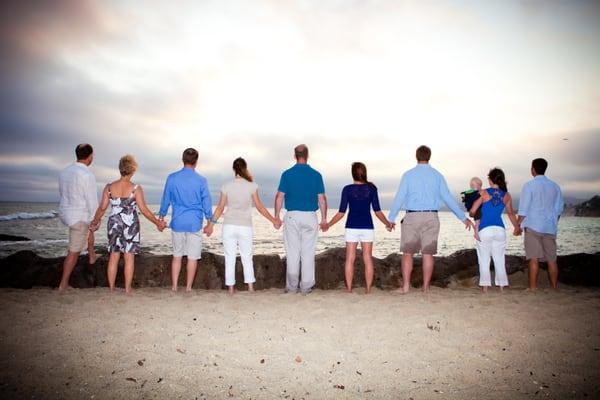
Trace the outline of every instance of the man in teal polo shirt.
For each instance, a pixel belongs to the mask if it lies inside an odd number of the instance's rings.
[[[327,201],[322,177],[320,173],[307,164],[308,154],[308,147],[302,143],[294,149],[295,153],[296,165],[282,173],[275,201],[275,219],[279,217],[285,199],[285,207],[287,211],[283,220],[284,224],[284,244],[287,258],[286,291],[290,293],[295,293],[299,291],[306,294],[310,292],[315,283],[315,252],[319,226],[323,231],[327,231]],[[319,208],[322,222],[318,224],[316,212]]]

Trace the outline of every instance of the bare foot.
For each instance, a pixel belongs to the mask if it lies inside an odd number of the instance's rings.
[[[253,292],[255,291],[254,286],[254,284],[253,283],[249,283],[248,286],[248,290],[249,292]]]
[[[59,293],[65,293],[66,291],[74,289],[72,286],[68,285],[69,286],[63,287],[59,286],[57,289]]]
[[[500,292],[503,293],[504,291],[504,287],[502,286],[500,286]]]
[[[99,255],[95,252],[89,255],[89,264],[93,266],[99,257]]]
[[[536,293],[538,289],[539,288],[535,287],[531,288],[529,287],[524,290],[524,291],[528,293]]]
[[[186,288],[186,293],[191,293],[192,292],[192,288],[190,287],[191,288]]]
[[[482,286],[480,287],[481,293],[487,293],[488,289],[488,287],[486,286]]]
[[[346,288],[345,291],[347,293],[353,293],[352,288]]]
[[[407,294],[409,293],[409,289],[407,287],[406,289],[402,287],[403,288],[400,288],[396,290],[395,289],[395,293],[403,294]]]
[[[371,289],[369,288],[367,289],[365,289],[365,294],[367,295],[371,294]]]
[[[234,295],[235,291],[235,287],[233,286],[229,286],[228,289],[228,294],[231,295],[229,296]]]
[[[177,292],[178,291],[178,287],[172,287],[171,290],[173,292]]]

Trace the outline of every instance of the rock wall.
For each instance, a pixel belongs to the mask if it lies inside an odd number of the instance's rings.
[[[8,287],[28,289],[37,286],[56,287],[61,277],[63,258],[43,258],[30,251],[21,251],[0,260],[0,287]],[[559,257],[560,276],[559,281],[566,284],[580,286],[600,286],[600,253],[594,254],[576,254]],[[436,257],[436,265],[432,280],[433,286],[446,287],[453,278],[464,279],[478,275],[476,252],[471,249],[459,251],[447,257]],[[170,256],[142,253],[137,256],[133,283],[134,287],[170,287]],[[335,248],[316,255],[316,287],[322,289],[334,289],[343,285],[345,248]],[[255,255],[254,262],[256,280],[255,289],[281,288],[285,287],[285,260],[276,255]],[[194,288],[209,289],[224,289],[224,256],[206,252],[202,256],[194,284]],[[107,256],[103,255],[93,266],[88,265],[86,257],[81,256],[71,278],[71,285],[78,288],[87,288],[107,285],[106,268]],[[382,259],[374,258],[375,272],[374,286],[384,289],[398,288],[401,282],[400,261],[400,254],[392,254]],[[526,270],[526,263],[523,257],[515,256],[506,256],[506,267],[509,275],[518,271]],[[364,285],[364,268],[359,250],[357,255],[354,283],[358,286]],[[421,259],[416,257],[411,285],[419,287],[422,283]],[[236,268],[237,288],[244,288],[241,262],[238,257]],[[123,286],[123,263],[121,259],[117,281],[117,286]],[[180,286],[185,282],[185,265],[180,273]]]

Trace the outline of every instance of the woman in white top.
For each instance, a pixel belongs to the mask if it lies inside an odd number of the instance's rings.
[[[221,195],[219,203],[213,215],[212,223],[217,223],[218,219],[223,213],[226,207],[222,232],[225,260],[225,283],[228,287],[230,295],[234,293],[235,279],[235,269],[237,248],[239,248],[244,274],[244,279],[249,291],[254,291],[253,285],[255,281],[252,256],[252,205],[253,201],[258,212],[270,221],[277,230],[281,227],[281,222],[278,218],[274,218],[264,206],[258,194],[258,186],[248,171],[246,161],[241,158],[236,158],[233,163],[235,179],[224,184],[221,190]]]

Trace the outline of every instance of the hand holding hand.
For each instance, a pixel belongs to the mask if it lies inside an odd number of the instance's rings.
[[[386,230],[389,232],[393,232],[391,231],[395,230],[395,228],[396,224],[394,223],[388,223],[386,226]]]
[[[520,226],[518,226],[514,228],[513,235],[516,236],[520,236],[522,234],[522,230]]]
[[[273,223],[273,227],[277,230],[281,228],[282,224],[281,218],[276,217]]]
[[[161,219],[161,220],[158,221],[157,225],[156,225],[159,232],[163,232],[163,231],[167,226],[167,225],[165,221]]]
[[[329,230],[329,225],[326,221],[322,221],[319,225],[320,225],[320,228],[322,232],[327,232],[328,228]]]
[[[208,238],[209,237],[212,235],[214,229],[212,224],[208,224],[204,227],[203,231],[205,235],[206,234]]]
[[[474,226],[471,220],[467,218],[463,222],[465,226],[466,229],[470,230],[475,227]]]
[[[92,220],[89,226],[89,230],[92,232],[94,232],[98,230],[100,225],[100,221]]]

